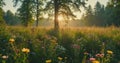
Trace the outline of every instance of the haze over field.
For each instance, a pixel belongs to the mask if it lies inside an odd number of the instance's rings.
[[[13,6],[13,2],[10,0],[5,0],[6,4],[7,5],[3,7],[4,11],[7,12],[5,11],[10,10],[14,13],[16,12],[16,11],[19,7],[20,6],[14,7]],[[98,1],[102,4],[106,6],[106,3],[109,1],[107,0],[88,0],[87,5],[90,5],[94,8],[95,5],[97,1]],[[78,12],[76,12],[77,17],[81,17],[82,13]],[[81,8],[82,12],[84,12],[83,8],[82,10]]]
[[[3,19],[9,25],[26,25],[26,26],[30,25],[39,26],[54,26],[54,25],[59,27],[60,24],[60,27],[69,26],[74,26],[72,27],[81,26],[110,26],[112,25],[119,26],[119,20],[118,16],[119,16],[117,11],[119,11],[120,10],[116,7],[120,7],[119,6],[116,1],[108,0],[90,0],[86,1],[86,0],[81,1],[77,0],[72,0],[72,4],[71,2],[66,0],[63,2],[60,0],[62,2],[60,2],[61,4],[57,6],[53,5],[54,4],[53,0],[43,0],[45,1],[39,0],[30,0],[31,1],[27,3],[25,2],[29,0],[25,0],[21,1],[17,0],[4,0],[5,5],[2,6],[3,11],[5,12],[3,16],[4,16]],[[38,1],[40,3],[35,3]],[[13,7],[16,3],[17,5]],[[54,9],[56,8],[57,10]],[[76,2],[77,1],[79,2]],[[67,2],[69,3],[66,3]]]

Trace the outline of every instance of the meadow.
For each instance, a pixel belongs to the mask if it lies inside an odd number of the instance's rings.
[[[59,32],[57,33],[51,28],[37,27],[39,28],[28,27],[24,28],[26,27],[4,26],[6,27],[0,27],[0,63],[119,63],[120,61],[120,28],[114,27],[115,26],[107,27],[87,27],[61,28]]]

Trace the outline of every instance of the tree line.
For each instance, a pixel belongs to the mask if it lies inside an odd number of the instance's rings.
[[[25,26],[30,26],[30,25],[34,20],[36,23],[36,27],[38,26],[38,22],[43,18],[43,15],[48,14],[51,18],[51,14],[54,15],[54,27],[56,30],[59,29],[59,24],[58,17],[59,15],[63,15],[66,19],[70,19],[71,17],[73,19],[77,16],[73,14],[75,13],[73,12],[80,11],[80,6],[84,7],[86,12],[83,15],[81,19],[81,21],[85,23],[86,25],[91,26],[95,25],[96,26],[108,26],[112,25],[119,26],[120,24],[120,18],[119,20],[120,14],[119,15],[120,11],[120,8],[119,10],[120,5],[120,1],[118,0],[109,0],[109,3],[108,1],[107,6],[102,5],[101,3],[97,2],[94,9],[92,9],[90,5],[88,7],[84,6],[86,5],[86,0],[10,0],[13,1],[14,5],[14,7],[19,5],[20,2],[20,6],[17,10],[17,13],[13,14],[12,12],[8,10],[7,12],[4,12],[2,8],[5,4],[4,0],[0,0],[0,24],[2,24],[2,25],[6,23],[9,25],[15,25],[21,23]]]
[[[38,26],[38,22],[41,17],[43,17],[40,15],[44,15],[43,12],[44,11],[46,12],[44,13],[49,13],[49,15],[52,14],[54,14],[54,27],[55,29],[59,29],[59,25],[58,16],[61,14],[67,17],[68,18],[73,17],[75,16],[73,12],[75,11],[79,11],[80,10],[80,6],[84,6],[85,5],[85,1],[87,0],[13,0],[14,6],[15,6],[19,5],[19,1],[21,4],[17,11],[18,11],[18,15],[20,19],[21,19],[24,26],[29,26],[29,23],[33,21],[34,20],[33,17],[36,19],[36,26]],[[4,1],[5,0],[0,0],[1,4],[0,2],[1,7],[5,4]]]
[[[119,19],[120,15],[120,1],[118,0],[109,0],[109,1],[106,6],[103,5],[99,2],[97,2],[94,8],[94,10],[90,5],[84,10],[86,11],[82,16],[81,21],[83,22],[88,26],[109,26],[113,25],[116,26],[120,26],[120,17]]]

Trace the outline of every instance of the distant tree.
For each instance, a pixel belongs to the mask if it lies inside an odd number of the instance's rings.
[[[105,12],[104,5],[101,5],[98,1],[95,6],[94,12],[94,16],[96,23],[95,21],[95,25],[101,26],[105,26],[105,22],[104,15]]]
[[[5,23],[4,18],[3,20],[4,12],[2,8],[4,4],[5,6],[4,0],[0,0],[0,25],[4,25]]]
[[[35,16],[36,20],[36,28],[38,26],[40,18],[42,17],[43,11],[43,7],[41,7],[45,5],[43,4],[44,0],[33,0],[33,12]]]
[[[113,5],[112,5],[108,2],[106,7],[105,8],[105,14],[104,14],[106,25],[109,26],[113,24],[114,22],[114,10]]]
[[[6,23],[6,24],[11,25],[16,25],[20,24],[20,20],[18,16],[13,14],[9,9],[4,15],[4,19]]]
[[[29,26],[29,24],[33,21],[32,12],[32,2],[34,1],[30,0],[13,0],[13,1],[15,5],[16,6],[18,2],[21,2],[21,5],[19,9],[18,8],[19,15],[21,19],[24,26]]]
[[[74,13],[73,15],[73,11],[74,9],[76,11],[80,10],[80,6],[84,6],[85,5],[85,1],[83,0],[51,0],[47,1],[46,9],[51,11],[52,9],[54,12],[54,29],[57,30],[59,29],[59,24],[58,17],[60,14],[64,15],[68,17],[75,17]],[[73,10],[72,10],[72,9],[73,9]]]
[[[5,25],[5,20],[3,18],[4,14],[4,10],[3,12],[2,8],[0,8],[0,25]]]
[[[118,0],[109,0],[109,2],[108,2],[106,7],[105,10],[105,15],[106,19],[105,19],[109,27],[111,25],[120,26],[120,18],[119,20],[120,14],[120,1]]]
[[[111,0],[111,7],[113,10],[113,17],[114,15],[113,20],[113,21],[116,26],[120,26],[120,0]]]
[[[5,20],[8,25],[12,25],[13,21],[12,23],[13,15],[13,13],[9,10],[5,13],[4,18]]]
[[[83,20],[87,25],[92,26],[106,26],[107,23],[105,19],[107,19],[105,17],[106,13],[105,15],[105,9],[104,5],[102,5],[98,2],[97,2],[93,10],[90,5],[85,9],[86,11],[84,15],[81,20]]]
[[[0,7],[3,7],[5,4],[4,0],[0,0]]]
[[[93,25],[94,23],[93,16],[94,18],[93,12],[93,8],[92,10],[91,5],[89,5],[86,9],[85,15],[84,13],[81,19],[86,25]]]

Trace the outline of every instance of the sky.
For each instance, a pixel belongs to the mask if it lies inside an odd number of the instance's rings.
[[[5,11],[10,10],[14,13],[16,12],[17,8],[19,8],[19,6],[17,7],[13,7],[13,4],[12,0],[4,0],[6,4],[7,5],[3,7],[4,11],[7,12]],[[107,5],[105,4],[109,1],[107,0],[88,0],[88,4],[90,4],[93,8],[94,6],[97,1],[99,1],[101,4],[105,5]],[[80,17],[79,14],[78,17]],[[78,14],[77,11],[76,13]]]

